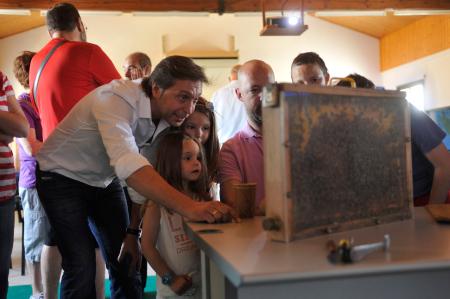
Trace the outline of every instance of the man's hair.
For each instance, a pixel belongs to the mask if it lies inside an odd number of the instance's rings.
[[[129,57],[135,56],[137,58],[139,65],[141,68],[145,68],[146,66],[150,66],[151,68],[151,61],[150,57],[146,54],[142,52],[135,52],[131,54],[130,53]]]
[[[13,71],[15,76],[21,85],[25,88],[29,88],[29,72],[31,61],[33,57],[36,53],[34,52],[28,51],[24,51],[21,55],[17,56],[14,61]]]
[[[356,73],[354,73],[347,76],[346,77],[346,78],[350,78],[354,80],[357,88],[366,88],[371,89],[375,88],[375,84],[370,80],[365,77],[360,75]],[[345,80],[340,80],[336,85],[336,86],[347,87],[351,87],[351,83],[350,82]]]
[[[304,52],[306,53],[301,53],[297,56],[294,59],[291,65],[291,70],[294,66],[298,66],[306,64],[317,64],[321,69],[324,75],[328,74],[328,70],[323,59],[316,53],[314,52]]]
[[[48,11],[46,17],[48,29],[50,31],[70,31],[74,30],[80,17],[79,13],[76,7],[69,3],[58,3]]]
[[[148,98],[152,96],[152,85],[153,83],[161,89],[165,90],[173,86],[177,80],[187,80],[196,82],[199,81],[204,83],[208,83],[208,80],[204,72],[203,68],[194,63],[192,59],[182,56],[169,56],[156,65],[154,70],[149,77],[145,77],[142,82],[141,85]]]

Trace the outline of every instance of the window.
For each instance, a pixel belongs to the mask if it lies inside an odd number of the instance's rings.
[[[425,103],[424,94],[424,82],[425,81],[422,80],[418,81],[407,84],[397,87],[397,89],[401,91],[406,92],[406,100],[416,107],[418,109],[422,111],[424,110],[424,101]]]

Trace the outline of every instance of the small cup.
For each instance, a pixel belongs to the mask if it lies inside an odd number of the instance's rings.
[[[241,183],[233,185],[234,194],[234,198],[235,208],[240,218],[250,218],[254,217],[255,213],[256,189],[256,183]]]

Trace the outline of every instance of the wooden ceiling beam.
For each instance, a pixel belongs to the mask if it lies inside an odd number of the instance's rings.
[[[156,12],[171,11],[202,12],[217,12],[222,9],[226,12],[255,12],[261,10],[261,0],[169,0],[119,0],[115,1],[93,0],[80,0],[76,1],[70,1],[81,10],[108,10],[129,12],[130,11],[158,11]],[[425,0],[421,1],[415,0],[304,0],[305,11],[330,10],[376,10],[389,8],[396,9],[450,9],[450,0]],[[24,0],[12,1],[0,0],[0,8],[7,9],[48,9],[55,4],[62,1],[46,0],[28,1]],[[283,4],[286,0],[265,0],[266,10],[281,10]],[[299,9],[301,4],[301,0],[288,0],[283,8],[287,10]]]

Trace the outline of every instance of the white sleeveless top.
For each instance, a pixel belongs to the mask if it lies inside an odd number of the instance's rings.
[[[191,276],[193,281],[193,287],[186,292],[184,296],[178,296],[167,286],[162,284],[161,277],[157,276],[157,298],[175,297],[173,298],[197,298],[201,299],[201,284],[200,261],[200,251],[196,246],[187,236],[183,227],[183,217],[175,212],[169,212],[165,207],[160,207],[160,229],[157,242],[157,247],[162,257],[170,268],[178,275],[193,273]]]

